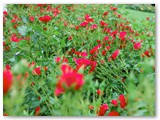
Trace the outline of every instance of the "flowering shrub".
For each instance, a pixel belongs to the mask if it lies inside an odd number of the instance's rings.
[[[33,5],[29,4],[11,5],[7,5],[7,11],[3,12],[3,39],[3,72],[4,116],[8,115],[11,116],[39,116],[118,116],[137,115],[141,116],[145,115],[154,116],[154,107],[155,97],[149,100],[153,102],[151,106],[144,98],[148,97],[147,93],[143,95],[143,90],[150,88],[152,92],[148,92],[148,94],[154,96],[154,87],[155,71],[153,70],[154,62],[149,67],[145,68],[150,61],[154,61],[155,57],[155,18],[145,19],[139,24],[128,17],[123,11],[122,5],[59,5],[41,4]],[[150,83],[152,84],[143,84],[144,80],[142,79],[147,79],[147,76],[152,76]],[[142,90],[137,96],[136,93],[137,87]],[[133,109],[133,103],[140,108]],[[144,69],[148,69],[147,73]]]

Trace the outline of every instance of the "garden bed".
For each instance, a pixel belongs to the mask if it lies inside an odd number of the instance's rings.
[[[7,11],[3,11],[3,86],[4,102],[3,107],[4,111],[4,115],[15,116],[88,116],[155,116],[155,27],[155,14],[125,9],[124,5],[76,5],[67,4],[67,5],[30,4],[22,5],[11,4],[7,5]]]

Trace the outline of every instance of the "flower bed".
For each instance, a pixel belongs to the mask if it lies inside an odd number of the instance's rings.
[[[4,115],[15,116],[31,116],[35,115],[46,116],[145,116],[143,115],[154,116],[155,112],[154,106],[155,100],[154,82],[155,78],[154,59],[155,61],[155,18],[147,18],[141,21],[141,25],[129,18],[125,18],[121,13],[123,12],[122,5],[50,5],[46,4],[24,5],[11,5],[11,4],[7,6],[7,11],[3,11],[3,39],[3,81],[4,107]]]

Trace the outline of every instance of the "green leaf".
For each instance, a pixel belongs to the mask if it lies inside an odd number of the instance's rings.
[[[39,40],[37,35],[33,34],[32,36],[31,34],[31,38],[33,41],[35,45],[38,41]]]
[[[18,28],[18,34],[19,32],[22,36],[26,36],[30,30],[31,29],[27,26],[21,26],[19,27]]]
[[[48,66],[49,62],[43,62],[42,65],[44,66]]]
[[[15,62],[15,58],[13,57],[10,59],[8,59],[12,62]]]
[[[42,32],[42,28],[38,25],[34,25],[36,26],[32,26],[32,29],[37,32]]]
[[[53,97],[49,97],[50,101],[48,101],[52,104],[54,104],[54,100]]]
[[[59,41],[61,42],[61,47],[65,47],[66,45],[64,40]]]
[[[19,43],[20,48],[21,47],[25,47],[26,46],[26,42],[28,41],[25,40],[21,40]]]
[[[11,45],[13,48],[16,48],[17,44],[16,42],[12,42]]]
[[[29,111],[23,110],[23,114],[24,116],[28,116],[29,115],[28,112]]]
[[[32,103],[32,107],[35,108],[38,106],[39,106],[39,101],[37,102],[38,101]]]
[[[145,116],[145,112],[146,114],[147,110],[138,110],[140,111],[136,111],[138,112],[133,115],[134,116]]]
[[[28,22],[28,21],[27,17],[23,16],[22,17],[22,21],[27,24]]]

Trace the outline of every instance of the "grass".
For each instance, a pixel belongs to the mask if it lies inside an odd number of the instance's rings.
[[[144,12],[135,10],[127,9],[125,10],[129,12],[128,13],[126,17],[128,18],[132,18],[138,20],[136,21],[140,21],[146,19],[146,17],[148,17],[153,18],[155,15],[155,13]]]

